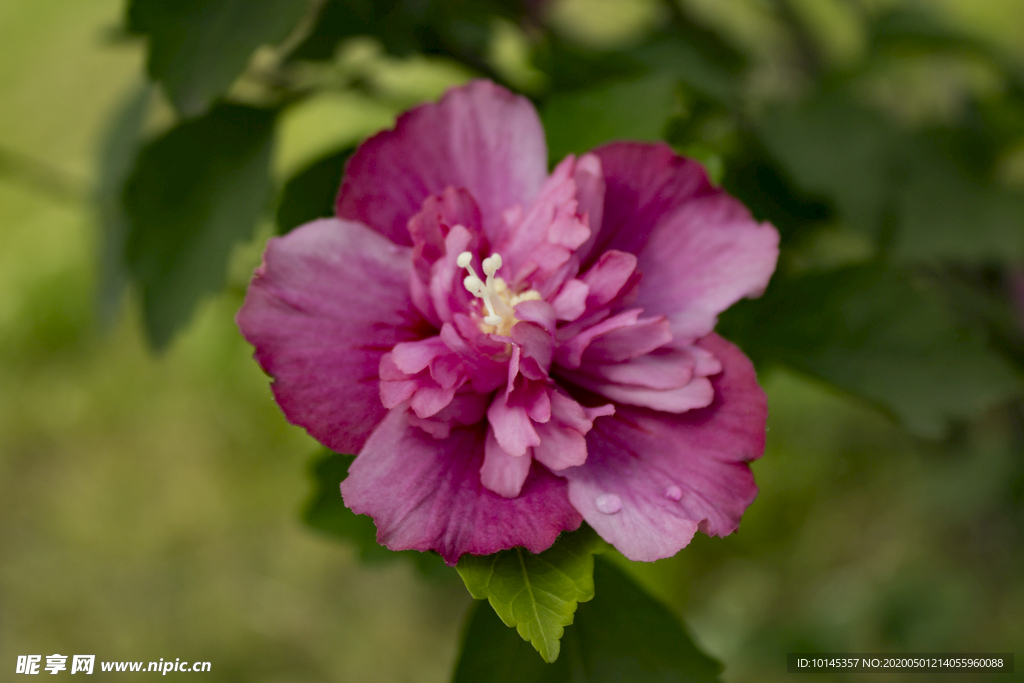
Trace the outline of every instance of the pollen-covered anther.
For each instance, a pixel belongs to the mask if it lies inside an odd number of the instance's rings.
[[[458,266],[469,271],[463,282],[466,289],[475,297],[481,300],[486,311],[481,327],[485,332],[508,336],[513,325],[518,321],[514,315],[514,306],[522,301],[540,299],[540,294],[534,290],[528,290],[518,294],[512,293],[504,280],[496,275],[503,263],[500,254],[495,253],[482,261],[482,268],[487,280],[482,280],[476,273],[471,264],[473,258],[471,252],[461,252],[457,258]]]

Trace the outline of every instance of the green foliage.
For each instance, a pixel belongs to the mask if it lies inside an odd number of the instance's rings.
[[[233,243],[250,238],[269,200],[271,187],[269,173],[274,112],[235,105],[219,105],[203,117],[182,123],[142,148],[125,189],[124,202],[129,224],[126,252],[127,269],[142,290],[144,319],[149,338],[157,349],[167,344],[176,329],[187,321],[202,294],[218,291],[224,284],[226,262]]]
[[[127,12],[128,30],[149,37],[148,70],[150,78],[161,83],[180,114],[192,117],[203,113],[224,94],[245,68],[253,52],[263,44],[278,44],[287,37],[310,6],[309,0],[131,0]]]
[[[376,528],[372,519],[364,515],[357,515],[344,505],[339,488],[341,482],[345,479],[350,465],[355,456],[338,454],[325,449],[310,462],[310,474],[314,484],[314,490],[302,514],[303,521],[310,527],[335,538],[343,540],[353,546],[361,560],[368,563],[388,562],[400,557],[408,558],[424,576],[437,579],[451,577],[451,572],[436,553],[411,551],[392,552],[376,542]]]
[[[910,430],[926,437],[940,437],[945,431],[947,418],[968,418],[1019,392],[1022,384],[1007,361],[988,347],[978,330],[958,327],[953,316],[926,286],[905,269],[860,266],[824,273],[814,273],[787,280],[776,280],[763,299],[741,305],[724,316],[722,330],[758,360],[781,362],[816,376],[841,389],[865,398],[896,415]]]
[[[331,59],[339,42],[353,36],[368,35],[376,38],[392,55],[403,56],[418,52],[452,57],[492,77],[498,78],[488,65],[486,55],[495,17],[518,20],[524,11],[518,0],[326,0],[313,29],[291,56],[297,59]]]
[[[127,99],[112,122],[100,158],[96,191],[96,202],[102,235],[99,264],[100,274],[97,298],[99,317],[104,324],[109,325],[115,317],[128,276],[124,255],[129,226],[129,220],[122,201],[122,191],[135,162],[141,144],[139,137],[153,94],[152,85],[147,82],[138,87]]]
[[[508,627],[516,627],[521,638],[530,641],[546,662],[554,662],[558,657],[564,627],[572,623],[577,604],[594,598],[593,568],[594,554],[604,549],[604,543],[591,528],[585,527],[576,532],[562,534],[552,547],[537,556],[519,547],[488,556],[463,555],[456,567],[472,596],[477,599],[488,599],[495,612]]]
[[[559,683],[570,680],[568,658],[563,657],[551,664],[546,663],[533,647],[500,620],[492,608],[479,601],[474,601],[469,611],[463,630],[463,637],[460,655],[457,661],[452,683],[475,683],[482,680],[491,683]]]
[[[617,683],[624,680],[633,683],[710,683],[717,680],[722,665],[699,650],[673,614],[632,582],[624,573],[609,562],[596,557],[593,572],[596,589],[594,600],[579,605],[573,624],[565,629],[563,657],[548,665],[488,609],[478,603],[470,612],[464,631],[462,648],[452,683],[506,683]]]
[[[282,190],[276,216],[276,221],[279,234],[283,234],[300,225],[318,218],[333,216],[334,212],[334,202],[337,194],[345,163],[355,149],[350,147],[317,160],[289,179]]]
[[[941,139],[899,130],[876,112],[854,103],[846,94],[834,93],[811,100],[798,107],[778,108],[763,118],[759,127],[761,141],[803,191],[832,201],[846,225],[861,230],[892,247],[893,256],[905,262],[947,258],[979,264],[991,261],[1015,262],[1024,257],[1024,195],[1001,188],[982,176],[973,167],[987,165],[983,153],[984,141],[972,139],[957,150],[955,146],[940,144]]]
[[[1024,259],[1024,194],[1013,192],[973,175],[956,164],[949,154],[931,140],[919,140],[913,149],[913,154],[908,157],[909,176],[898,197],[899,213],[902,219],[892,247],[893,256],[906,262],[925,260],[950,259],[965,263],[984,264],[993,262],[1016,263]]]
[[[661,71],[669,74],[715,103],[723,105],[735,105],[737,97],[738,84],[735,72],[729,68],[731,61],[721,62],[711,57],[692,42],[673,37],[649,43],[633,51],[632,56],[647,67],[651,71]]]
[[[812,100],[798,107],[778,108],[768,113],[759,124],[760,140],[774,159],[783,166],[797,185],[805,192],[830,199],[848,225],[865,231],[874,236],[878,235],[895,174],[892,152],[896,134],[877,113],[857,105],[841,95],[834,94]]]
[[[675,112],[677,99],[675,78],[667,74],[655,73],[636,80],[617,81],[583,91],[554,95],[547,103],[541,115],[547,135],[550,159],[559,161],[568,153],[583,153],[601,144],[614,140],[631,140],[652,141],[662,139],[668,120]]]

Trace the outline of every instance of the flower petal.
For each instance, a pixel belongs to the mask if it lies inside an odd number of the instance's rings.
[[[752,363],[733,345],[713,333],[698,343],[722,362],[723,372],[711,379],[716,394],[712,405],[676,416],[635,407],[618,406],[613,417],[597,420],[587,438],[588,455],[585,464],[559,472],[569,480],[569,499],[596,531],[630,559],[648,561],[669,557],[688,544],[697,528],[710,535],[727,535],[737,528],[742,513],[755,497],[757,490],[747,463],[763,454],[767,413],[766,398],[757,383]]]
[[[487,81],[475,81],[449,91],[440,101],[415,108],[398,118],[395,129],[378,134],[361,145],[347,164],[344,178],[336,203],[337,216],[366,223],[399,244],[411,244],[406,226],[409,219],[419,212],[425,198],[443,192],[447,187],[466,188],[478,203],[491,244],[501,221],[501,213],[507,208],[528,203],[534,197],[547,176],[547,154],[544,133],[535,109],[529,101]]]
[[[635,255],[615,250],[611,250],[602,254],[581,279],[589,288],[586,303],[587,308],[596,309],[608,305],[625,287],[634,278],[637,265],[637,259]]]
[[[603,222],[592,257],[613,248],[636,254],[643,277],[636,305],[644,307],[646,315],[668,314],[676,341],[691,341],[711,332],[720,313],[741,298],[760,295],[767,284],[778,258],[778,232],[768,223],[758,224],[739,201],[711,185],[699,163],[679,156],[664,144],[613,143],[595,151],[602,163],[606,186]]]
[[[558,293],[552,300],[551,304],[555,311],[557,318],[561,320],[572,321],[577,319],[586,309],[586,300],[589,294],[589,287],[579,279],[573,279],[566,282]]]
[[[507,394],[499,391],[494,398],[487,412],[488,420],[499,444],[512,456],[519,457],[526,453],[527,449],[541,443],[525,407],[509,405]]]
[[[438,439],[407,423],[405,412],[396,408],[378,426],[350,468],[349,475],[340,485],[345,504],[358,514],[368,514],[376,521],[378,542],[393,550],[437,550],[449,565],[455,565],[462,554],[488,555],[510,547],[522,546],[537,554],[550,546],[561,531],[577,529],[583,519],[567,500],[565,482],[539,465],[532,466],[517,498],[507,499],[485,488],[479,478],[484,456],[485,426],[455,428],[447,439]]]
[[[505,498],[515,498],[519,494],[531,468],[532,458],[529,453],[516,457],[509,455],[500,445],[495,438],[493,430],[489,429],[486,437],[484,451],[484,460],[480,470],[480,478],[483,486]]]
[[[288,420],[307,429],[319,441],[337,452],[357,452],[386,411],[381,402],[378,375],[381,357],[396,344],[424,336],[423,320],[413,309],[408,292],[410,249],[396,245],[359,223],[326,218],[303,226],[280,238],[271,239],[236,320],[243,335],[255,348],[255,359],[274,380],[272,389]]]
[[[591,234],[589,227],[580,221],[578,214],[577,188],[573,177],[575,158],[570,155],[559,164],[545,182],[534,201],[523,214],[506,214],[503,229],[494,247],[502,254],[507,274],[511,274],[511,283],[522,284],[528,277],[532,287],[543,287],[542,283],[571,258],[573,251],[585,242]]]
[[[533,448],[533,457],[553,471],[563,470],[568,467],[581,465],[586,461],[587,451],[585,436],[576,430],[555,422],[535,425],[540,438],[540,444]]]
[[[586,373],[594,376],[596,380],[608,383],[633,385],[655,389],[671,389],[685,386],[694,375],[696,361],[692,355],[683,350],[670,349],[664,352],[654,352],[620,363],[588,366],[583,369]]]
[[[616,403],[645,407],[668,413],[682,413],[697,408],[702,408],[710,405],[714,397],[714,392],[711,382],[704,378],[694,378],[684,386],[670,389],[655,389],[630,385],[607,383],[593,383],[579,382],[580,385]]]

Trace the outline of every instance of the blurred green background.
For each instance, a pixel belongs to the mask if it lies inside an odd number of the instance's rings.
[[[305,466],[319,446],[300,430],[286,424],[232,319],[271,225],[232,255],[226,292],[205,299],[192,323],[158,356],[147,348],[135,293],[130,291],[113,326],[104,330],[95,312],[99,234],[93,197],[98,156],[113,113],[141,78],[146,46],[121,35],[122,0],[3,0],[0,4],[0,601],[0,666],[12,672],[18,654],[96,654],[98,660],[211,660],[210,681],[444,681],[449,677],[469,596],[457,580],[423,580],[407,562],[363,566],[350,548],[303,528],[297,516],[311,489]],[[788,651],[1024,652],[1024,459],[1020,404],[997,405],[940,440],[916,439],[877,410],[792,371],[770,368],[762,374],[771,409],[767,454],[753,467],[761,492],[735,535],[725,539],[698,538],[675,558],[629,569],[683,617],[699,645],[726,665],[723,681],[784,681]],[[383,57],[370,41],[353,41],[342,58],[383,85],[375,98],[359,87],[316,97],[289,111],[277,133],[274,172],[279,183],[311,160],[390,124],[397,112],[472,75],[465,68],[435,59]],[[910,120],[943,116],[956,109],[958,93],[991,87],[985,70],[953,59],[906,64],[879,91]],[[758,58],[754,87],[786,90],[776,57],[789,48],[765,1],[690,0],[684,6]],[[549,9],[552,21],[593,44],[614,42],[658,19],[649,2],[566,0]],[[926,7],[964,30],[997,43],[1024,63],[1024,4],[1018,0],[937,0]],[[795,1],[833,62],[856,59],[863,38],[837,1]],[[820,262],[848,260],[860,243],[842,231],[806,247],[800,254]],[[519,42],[499,37],[494,50],[515,69]],[[1021,155],[1006,163],[1007,184],[1024,183]],[[527,89],[534,74],[520,64],[519,77]]]

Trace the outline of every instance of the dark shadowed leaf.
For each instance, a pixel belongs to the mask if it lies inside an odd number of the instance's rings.
[[[326,0],[312,30],[290,56],[295,59],[312,60],[329,60],[334,54],[339,42],[353,36],[373,36],[389,54],[401,56],[418,53],[450,56],[494,80],[500,80],[486,59],[496,18],[500,17],[518,24],[527,8],[525,3],[514,0]]]
[[[811,197],[793,185],[792,181],[771,157],[754,141],[746,139],[744,143],[745,153],[728,161],[722,181],[724,187],[746,205],[757,219],[770,221],[779,231],[782,243],[787,244],[812,231],[834,216],[834,212],[826,202]]]
[[[614,50],[610,51],[593,49],[562,39],[556,34],[550,34],[538,47],[533,59],[534,65],[548,77],[551,93],[583,90],[616,81],[642,77],[649,69],[639,60],[627,52]]]
[[[890,199],[894,173],[893,149],[895,134],[878,114],[856,105],[841,95],[832,95],[813,100],[795,108],[778,108],[768,113],[759,125],[760,140],[801,190],[831,201],[847,224],[874,236],[878,235],[883,214]]]
[[[781,362],[818,377],[880,406],[895,415],[910,431],[931,438],[942,436],[949,418],[970,418],[1020,391],[1021,383],[1010,365],[987,345],[983,335],[975,329],[959,327],[950,311],[907,270],[865,266],[773,282],[764,299],[744,303],[723,317],[721,331],[735,340],[759,362]]]
[[[349,466],[356,456],[337,454],[325,449],[311,461],[310,472],[314,482],[314,490],[302,514],[303,521],[312,528],[348,543],[354,547],[360,559],[368,563],[386,562],[402,557],[411,561],[422,574],[431,578],[452,578],[452,573],[437,553],[410,551],[393,552],[377,543],[375,524],[370,517],[353,513],[344,503],[340,493],[340,483],[346,478]]]
[[[899,195],[900,226],[892,248],[894,256],[903,260],[942,259],[978,264],[993,262],[1016,263],[1024,259],[1024,196],[981,179],[956,163],[935,144],[925,139],[918,139],[910,157],[908,178]]]
[[[657,73],[632,80],[618,81],[583,91],[557,94],[551,97],[543,108],[542,118],[547,135],[550,159],[557,161],[569,153],[583,153],[603,143],[615,140],[634,140],[653,141],[662,139],[668,121],[677,109],[676,80],[671,74]]]
[[[128,277],[125,249],[129,226],[123,203],[124,185],[131,172],[141,144],[139,136],[153,93],[153,86],[147,82],[136,87],[112,121],[100,158],[96,191],[98,218],[102,234],[102,241],[99,254],[100,278],[97,293],[97,306],[101,323],[108,326],[113,322]]]
[[[632,55],[652,71],[661,71],[671,73],[678,81],[688,85],[698,92],[723,105],[735,104],[737,95],[738,78],[719,62],[712,60],[694,44],[677,38],[667,38],[662,40],[654,41],[635,50]]]
[[[714,683],[722,666],[699,650],[675,616],[631,581],[620,569],[598,557],[594,567],[595,598],[579,605],[573,624],[565,629],[563,654],[554,664],[547,664],[490,610],[481,604],[473,605],[464,631],[462,649],[452,683],[506,683],[647,683]]]
[[[355,149],[350,147],[323,158],[311,164],[287,181],[283,189],[276,216],[276,220],[279,234],[283,234],[302,224],[320,218],[333,216],[335,199],[340,185],[345,163]]]
[[[151,342],[157,349],[165,345],[178,327],[187,322],[197,301],[205,293],[217,291],[223,286],[227,259],[232,244],[251,237],[257,222],[267,207],[270,185],[269,169],[274,112],[233,105],[220,105],[204,117],[183,123],[144,147],[125,189],[125,207],[129,222],[127,257],[129,272],[142,290],[145,326]]]
[[[530,641],[546,662],[557,660],[564,627],[572,623],[578,603],[590,600],[594,595],[593,572],[594,553],[604,550],[604,543],[591,528],[586,526],[575,532],[563,533],[551,548],[536,555],[522,548],[515,548],[488,556],[463,555],[456,567],[473,598],[488,599],[495,612],[508,627],[516,627],[522,639]]]
[[[148,72],[151,78],[160,82],[177,109],[185,116],[194,116],[202,113],[227,90],[246,67],[254,50],[262,45],[279,43],[294,29],[303,15],[311,6],[309,0],[131,0],[128,9],[128,30],[149,36]]]
[[[463,640],[452,683],[567,683],[572,681],[568,657],[562,657],[549,665],[529,643],[522,639],[515,630],[506,626],[491,608],[482,601],[473,601],[463,631]]]
[[[988,178],[999,151],[993,141],[950,129],[917,135],[898,131],[878,114],[852,103],[839,93],[813,100],[797,108],[778,108],[765,117],[759,128],[761,141],[800,189],[834,204],[844,224],[888,241],[894,257],[905,262],[939,259],[976,264],[995,261],[1018,261],[1024,257],[1024,195],[999,187]],[[891,236],[885,233],[885,226],[891,227]]]
[[[352,36],[361,35],[378,35],[387,49],[398,54],[406,54],[419,48],[410,24],[411,18],[401,11],[401,0],[325,0],[312,30],[290,56],[295,59],[314,60],[328,60],[333,57],[339,42]]]

